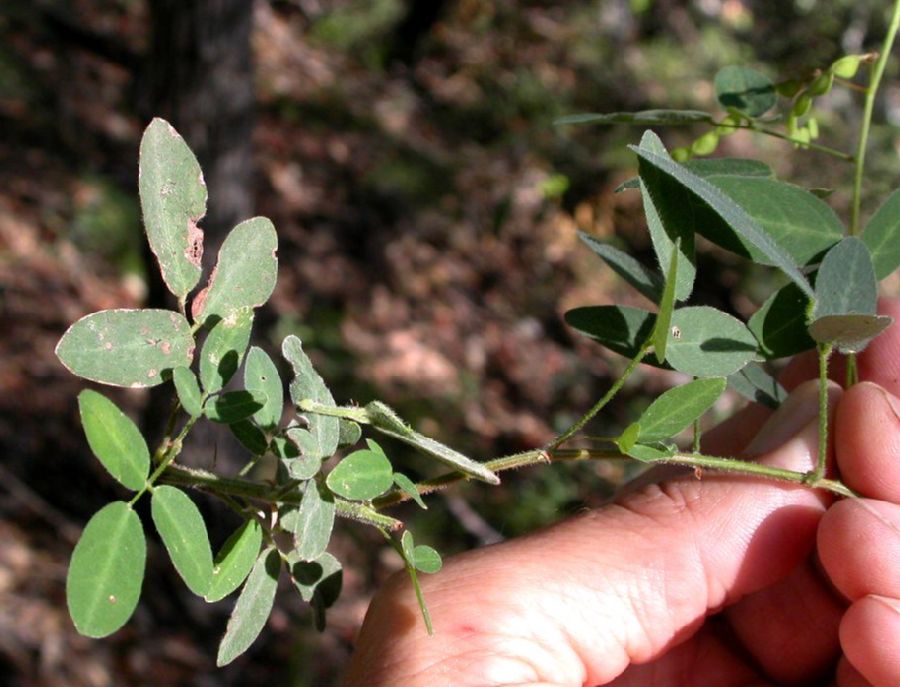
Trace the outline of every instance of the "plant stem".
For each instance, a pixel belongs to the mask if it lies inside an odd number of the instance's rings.
[[[828,451],[828,363],[832,350],[832,345],[827,343],[818,345],[819,363],[819,441],[816,467],[811,476],[813,483],[821,480],[825,474]]]
[[[806,141],[798,139],[769,128],[759,126],[753,122],[749,124],[727,124],[733,128],[747,129],[817,151],[847,162],[855,162],[854,156],[834,148],[810,141]]]
[[[871,69],[871,77],[867,88],[858,144],[855,160],[855,166],[849,235],[856,236],[861,232],[860,215],[862,188],[866,150],[877,91],[898,30],[900,26],[900,0],[895,0],[889,26],[878,58]]]
[[[857,362],[857,357],[856,353],[851,353],[846,356],[846,368],[845,389],[853,386],[859,382],[859,376]]]
[[[545,447],[549,450],[555,449],[573,436],[579,431],[607,404],[611,401],[650,350],[651,345],[648,341],[642,347],[623,372],[606,393],[590,410],[554,440]]]

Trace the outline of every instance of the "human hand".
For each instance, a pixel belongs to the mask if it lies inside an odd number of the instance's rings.
[[[439,574],[421,579],[436,634],[426,635],[411,586],[397,576],[378,594],[369,609],[345,685],[465,686],[688,685],[692,687],[769,684],[835,684],[839,687],[900,685],[900,524],[900,326],[894,326],[862,354],[858,367],[865,382],[842,393],[835,385],[831,391],[833,458],[844,482],[864,497],[836,502],[807,488],[742,477],[706,474],[699,481],[690,475],[630,492],[616,502],[533,535],[451,558]],[[802,471],[813,468],[817,451],[815,383],[801,383],[772,417],[753,407],[709,437],[721,449],[758,455],[761,462]],[[900,319],[900,302],[888,302],[882,310]],[[805,372],[801,361],[788,376],[794,384]]]

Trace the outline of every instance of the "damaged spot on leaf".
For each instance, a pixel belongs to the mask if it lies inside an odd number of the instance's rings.
[[[200,269],[204,248],[203,244],[204,238],[204,231],[197,226],[198,218],[188,220],[188,244],[185,255],[189,262]]]

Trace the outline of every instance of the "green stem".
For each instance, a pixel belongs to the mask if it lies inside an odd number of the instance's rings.
[[[609,403],[622,387],[627,379],[635,370],[652,347],[651,342],[646,342],[630,362],[622,374],[599,401],[584,415],[570,427],[545,447],[549,450],[555,449],[573,436],[583,428],[603,407]]]
[[[832,350],[832,344],[821,344],[818,346],[819,362],[819,443],[816,467],[811,477],[813,482],[820,481],[824,476],[826,468],[828,449],[828,363]]]
[[[855,162],[854,156],[834,148],[810,141],[806,141],[795,138],[775,130],[760,126],[754,123],[744,124],[735,124],[730,123],[721,125],[737,129],[745,129],[766,135],[798,145],[806,147],[842,160],[846,162]]]
[[[859,382],[859,377],[856,353],[850,353],[846,358],[846,368],[845,389],[853,386]]]
[[[855,168],[849,234],[854,237],[861,232],[860,215],[863,176],[866,151],[876,95],[900,25],[900,0],[895,0],[889,26],[879,56],[871,70],[871,77],[867,88],[858,144],[855,160]]]

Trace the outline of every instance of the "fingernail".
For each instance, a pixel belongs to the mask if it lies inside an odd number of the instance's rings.
[[[876,601],[880,602],[885,605],[896,613],[900,615],[900,599],[880,595],[872,594],[868,596]]]

